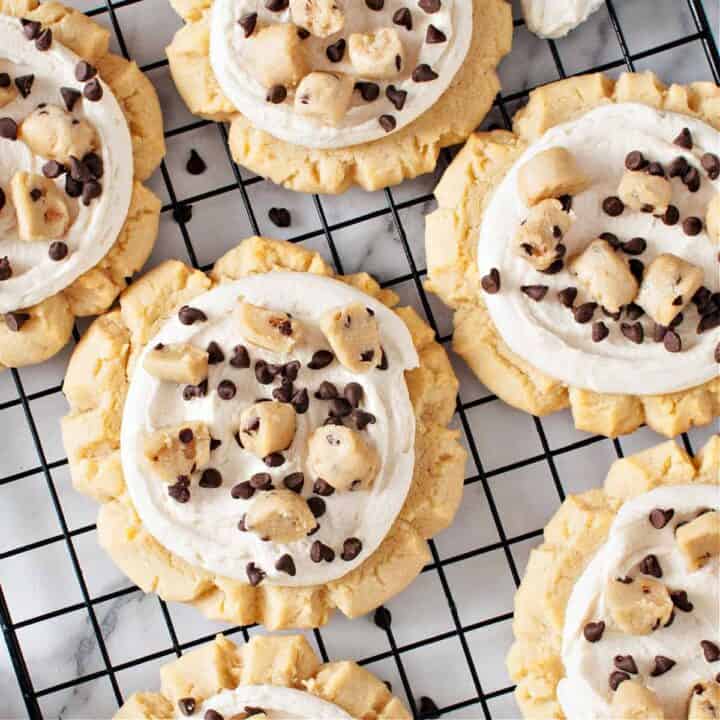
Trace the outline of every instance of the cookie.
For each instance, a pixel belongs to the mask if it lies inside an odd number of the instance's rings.
[[[231,122],[229,142],[233,157],[239,163],[289,189],[304,192],[341,193],[354,184],[373,191],[433,170],[441,148],[464,140],[482,121],[499,89],[495,67],[510,48],[512,35],[511,10],[503,0],[444,1],[425,7],[389,0],[372,8],[363,2],[290,2],[276,8],[254,0],[235,3],[228,0],[173,0],[172,4],[186,22],[166,51],[177,88],[192,112],[210,120]]]
[[[148,258],[158,233],[160,200],[143,184],[159,165],[165,151],[160,105],[153,86],[135,64],[109,52],[110,32],[76,10],[51,2],[39,4],[36,0],[0,0],[0,59],[5,60],[0,80],[0,218],[0,369],[37,364],[56,354],[69,341],[75,318],[105,312]]]
[[[466,458],[456,430],[449,430],[458,384],[446,354],[427,325],[409,308],[394,308],[398,298],[365,274],[337,278],[318,254],[290,244],[254,236],[218,260],[209,276],[175,261],[167,261],[138,280],[120,296],[119,308],[94,321],[71,358],[63,387],[71,410],[61,423],[74,486],[102,503],[97,523],[100,543],[133,583],[168,600],[193,604],[209,617],[241,624],[261,623],[272,629],[317,627],[325,623],[335,607],[351,618],[367,613],[394,596],[413,580],[430,558],[425,541],[449,525],[460,503]]]
[[[454,347],[490,391],[517,408],[541,417],[570,406],[578,429],[613,437],[628,433],[645,424],[671,438],[693,426],[708,424],[720,414],[720,379],[716,376],[720,337],[720,281],[712,219],[720,188],[714,161],[720,152],[719,88],[711,83],[664,87],[653,74],[623,74],[616,82],[600,74],[563,80],[532,92],[528,105],[515,116],[514,131],[475,133],[448,169],[436,191],[439,209],[427,216],[428,287],[454,309]]]
[[[613,463],[603,488],[568,497],[546,527],[543,544],[531,553],[524,579],[515,598],[514,643],[508,657],[508,669],[517,686],[516,698],[525,717],[665,718],[702,717],[701,706],[718,695],[720,644],[717,616],[720,569],[720,436],[714,435],[694,459],[671,440]]]
[[[181,658],[161,667],[161,693],[140,692],[132,694],[115,716],[115,720],[163,720],[182,716],[207,720],[242,719],[252,717],[259,720],[285,715],[317,718],[321,720],[339,720],[373,716],[381,720],[409,720],[411,715],[400,700],[393,695],[387,684],[353,662],[346,661],[322,663],[303,636],[255,636],[240,648],[223,635],[217,635],[213,642],[185,653]]]

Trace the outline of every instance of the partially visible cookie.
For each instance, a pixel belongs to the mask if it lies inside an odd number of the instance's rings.
[[[277,717],[293,716],[312,718],[316,720],[337,720],[372,717],[381,720],[409,720],[411,715],[400,700],[394,696],[388,686],[352,661],[322,663],[303,636],[255,636],[247,643],[239,647],[221,634],[213,642],[191,651],[161,668],[161,693],[141,692],[132,694],[115,716],[115,720],[168,720],[180,716],[208,720],[243,720],[251,717],[261,720]]]
[[[244,624],[261,623],[270,628],[316,627],[325,623],[335,607],[351,618],[367,613],[408,586],[428,560],[426,540],[450,524],[461,500],[465,458],[456,431],[447,428],[454,411],[457,382],[447,356],[430,329],[411,308],[393,309],[398,299],[365,274],[336,278],[319,255],[292,244],[252,237],[218,260],[210,276],[175,261],[166,262],[138,280],[120,296],[120,308],[99,318],[82,338],[71,359],[63,388],[72,409],[61,423],[74,486],[101,502],[97,531],[101,545],[135,584],[168,600],[193,604],[209,617]]]
[[[720,436],[714,435],[694,459],[671,441],[614,462],[602,489],[568,497],[545,529],[544,543],[531,554],[524,579],[515,599],[514,644],[507,659],[511,676],[517,684],[516,697],[525,718],[576,718],[701,718],[703,703],[713,704],[719,688],[720,630],[717,619],[720,581]]]
[[[165,152],[161,112],[155,89],[135,64],[109,53],[109,32],[79,12],[54,2],[40,4],[35,0],[0,3],[0,59],[6,59],[0,78],[0,151],[3,157],[0,179],[0,369],[38,363],[57,353],[69,340],[74,318],[104,312],[148,258],[158,232],[160,201],[142,184],[158,166]]]
[[[440,208],[427,218],[428,287],[454,309],[454,347],[488,388],[511,405],[540,416],[571,406],[577,428],[613,437],[631,432],[644,423],[670,438],[694,426],[708,424],[720,414],[720,379],[716,376],[720,345],[720,276],[717,271],[717,245],[714,238],[714,211],[720,191],[716,164],[720,155],[719,88],[710,83],[665,87],[653,74],[624,74],[616,82],[602,75],[576,77],[537,89],[515,119],[514,130],[474,134],[446,172],[436,192]]]
[[[171,3],[187,22],[166,49],[175,83],[191,111],[206,118],[231,121],[230,146],[235,161],[293,191],[339,193],[355,184],[372,191],[433,170],[441,148],[462,141],[482,121],[500,87],[494,68],[510,48],[512,32],[511,10],[503,0],[446,1],[413,7],[394,0],[369,6],[365,3],[337,2],[287,3],[277,9],[257,0],[185,0]]]

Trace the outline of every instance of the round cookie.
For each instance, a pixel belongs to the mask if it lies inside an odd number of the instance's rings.
[[[508,655],[508,669],[517,686],[516,697],[524,717],[671,718],[707,718],[695,708],[720,688],[717,614],[720,537],[720,436],[714,435],[694,459],[671,440],[613,463],[603,488],[568,497],[546,527],[543,544],[531,553],[524,578],[515,600],[514,631],[516,640]]]
[[[711,169],[713,153],[707,152],[706,169],[681,136],[654,138],[647,160],[641,156],[633,172],[622,165],[633,160],[622,156],[611,172],[644,186],[660,181],[663,194],[670,188],[681,212],[661,218],[663,197],[652,196],[658,207],[633,209],[633,187],[610,185],[608,178],[584,178],[582,163],[573,163],[584,132],[589,133],[584,151],[590,158],[605,119],[615,127],[625,108],[632,107],[626,137],[636,137],[634,124],[648,116],[664,118],[656,127],[667,133],[666,124],[692,125],[716,143],[720,90],[713,83],[665,86],[652,73],[624,74],[616,82],[600,74],[572,78],[534,90],[527,105],[515,116],[513,132],[499,131],[474,134],[448,169],[435,192],[440,208],[428,216],[426,230],[428,269],[427,287],[454,309],[454,348],[490,390],[512,405],[540,417],[570,406],[578,429],[613,437],[631,432],[644,423],[670,438],[696,425],[708,424],[720,414],[720,380],[712,370],[717,359],[717,311],[706,312],[700,294],[670,298],[671,311],[685,310],[686,322],[679,331],[673,323],[683,320],[681,313],[668,323],[645,290],[663,263],[650,263],[659,242],[692,259],[693,283],[699,279],[696,264],[706,268],[704,280],[716,293],[717,207],[717,174]],[[669,163],[661,178],[654,175],[653,150],[691,158],[690,169],[702,182],[698,193],[689,174],[687,185]],[[583,267],[581,250],[602,230],[613,230],[594,241],[601,255]],[[611,202],[594,205],[599,187],[610,196],[622,194],[628,204]],[[611,142],[605,134],[607,150],[595,154],[600,164],[615,161]],[[501,253],[505,253],[506,280],[490,270]],[[628,222],[627,234],[640,225],[646,237],[623,236],[623,223]],[[695,381],[665,368],[697,370]],[[689,347],[677,352],[677,336],[681,334]],[[647,377],[640,376],[644,359],[650,357]],[[623,278],[619,286],[597,278]],[[672,391],[657,390],[663,383],[680,388]],[[699,217],[684,216],[691,205]],[[572,152],[563,152],[563,144],[572,144]],[[498,319],[509,335],[498,331]],[[526,345],[517,342],[522,331]],[[650,390],[641,395],[644,381]],[[613,391],[596,389],[603,384]]]
[[[400,700],[392,694],[391,690],[371,673],[350,661],[321,663],[304,636],[255,636],[239,648],[225,636],[217,635],[214,641],[191,651],[161,668],[161,693],[140,692],[132,694],[115,716],[115,720],[167,720],[181,716],[211,720],[255,718],[262,720],[275,717],[300,717],[330,720],[341,720],[345,718],[377,718],[381,720],[409,720],[411,715]]]
[[[440,98],[408,124],[401,126],[392,107],[381,117],[384,130],[374,139],[349,146],[307,147],[298,142],[278,139],[279,129],[272,134],[249,121],[225,95],[211,65],[210,55],[213,3],[209,0],[173,0],[172,5],[186,22],[167,49],[170,66],[177,88],[192,112],[213,121],[231,121],[229,141],[234,159],[258,174],[290,189],[303,192],[340,193],[357,184],[367,190],[376,190],[434,170],[441,148],[463,141],[482,121],[500,88],[495,69],[500,60],[510,49],[512,34],[511,8],[502,0],[473,0],[472,38],[465,60]],[[405,28],[434,17],[436,9],[427,3],[427,9],[389,0],[379,4],[381,10],[395,19],[387,23],[391,33],[410,33]],[[372,74],[362,87],[383,88],[390,82]],[[337,31],[327,39],[334,46],[346,41]],[[405,98],[395,97],[393,105],[404,109]],[[424,46],[438,48],[442,34]],[[307,132],[308,144],[316,142],[318,133]],[[256,26],[246,26],[252,36],[257,35],[260,21]],[[375,24],[377,12],[369,12],[370,20]],[[268,101],[269,113],[278,107]],[[368,102],[376,105],[374,91]],[[432,83],[416,81],[416,85],[428,86]],[[384,89],[379,102],[385,102]],[[371,63],[376,74],[378,63]],[[358,78],[367,75],[357,70]],[[396,16],[405,12],[405,20]],[[338,98],[338,90],[329,94]],[[351,40],[347,52],[354,46]]]
[[[40,363],[58,353],[70,338],[75,318],[107,311],[132,275],[146,262],[157,236],[161,202],[144,184],[160,163],[165,152],[161,111],[155,89],[135,64],[109,52],[110,32],[83,14],[58,3],[33,0],[0,0],[0,30],[9,46],[0,52],[0,143],[4,143],[0,172],[0,343],[0,370]]]
[[[456,431],[446,428],[454,412],[457,382],[446,354],[427,325],[409,307],[391,311],[398,299],[365,273],[334,279],[332,271],[319,255],[289,243],[252,237],[219,259],[209,277],[176,261],[166,262],[138,280],[120,296],[119,308],[97,319],[82,338],[71,359],[63,388],[72,409],[61,423],[74,486],[102,503],[97,524],[100,543],[135,584],[168,600],[192,604],[210,618],[277,629],[321,626],[336,607],[350,618],[369,612],[409,585],[430,558],[425,541],[450,524],[461,499],[465,458]],[[135,433],[146,397],[150,398],[147,416],[160,416],[159,426],[176,423],[178,412],[190,434],[174,430],[144,446],[142,432]],[[357,315],[347,316],[347,300],[338,300],[342,313],[323,315],[322,330],[305,316],[326,306],[327,287],[340,298],[362,298]],[[243,348],[233,348],[215,321],[227,296],[234,302],[231,336],[244,338]],[[273,297],[295,298],[293,318],[262,305],[263,285]],[[203,337],[191,354],[182,339],[207,325],[217,346]],[[342,354],[347,340],[362,344],[360,370],[348,369],[359,346],[347,357]],[[371,526],[351,523],[374,507]],[[291,289],[294,279],[281,271],[298,272],[297,290],[278,291],[277,284]],[[385,340],[381,349],[373,332],[375,319]],[[217,515],[195,511],[216,502]],[[210,364],[210,387],[201,380]],[[217,527],[202,519],[219,517]],[[209,462],[218,452],[226,461]],[[157,335],[167,341],[147,345]],[[325,346],[329,351],[316,356],[316,349]],[[184,389],[169,380],[188,382]]]

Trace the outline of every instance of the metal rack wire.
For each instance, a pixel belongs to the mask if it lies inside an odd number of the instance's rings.
[[[76,546],[81,537],[96,530],[94,523],[71,529],[52,471],[67,465],[67,459],[48,461],[31,403],[61,392],[60,384],[29,393],[18,370],[11,371],[17,398],[0,403],[0,414],[20,408],[27,424],[37,458],[36,466],[0,478],[0,487],[42,476],[61,532],[0,553],[0,562],[46,546],[60,544],[66,548],[80,591],[81,601],[31,618],[14,621],[0,586],[0,622],[14,673],[30,719],[43,718],[39,701],[44,697],[107,676],[118,705],[124,700],[117,673],[153,660],[169,659],[213,638],[211,633],[182,643],[170,611],[164,602],[157,599],[171,642],[166,648],[113,664],[105,642],[97,611],[99,604],[141,592],[134,585],[100,596],[92,595]],[[366,666],[383,660],[394,663],[403,691],[416,718],[431,707],[418,701],[425,691],[414,685],[405,663],[408,652],[452,638],[458,639],[474,692],[467,698],[439,709],[440,714],[492,719],[491,701],[512,692],[512,686],[486,691],[478,669],[481,661],[467,638],[474,631],[511,620],[512,608],[477,622],[463,625],[448,572],[454,564],[500,550],[516,587],[522,578],[512,548],[540,538],[541,527],[519,534],[507,533],[491,486],[492,478],[537,463],[547,463],[558,502],[565,498],[565,486],[557,463],[562,456],[605,439],[598,437],[587,437],[552,449],[542,420],[533,418],[541,452],[486,471],[468,415],[476,408],[499,400],[488,393],[469,400],[457,399],[457,422],[465,436],[470,455],[466,486],[480,485],[498,541],[443,558],[435,542],[429,541],[432,560],[423,573],[436,573],[452,619],[452,630],[409,643],[399,643],[391,625],[385,629],[388,649],[357,660]],[[35,687],[18,632],[52,618],[60,618],[77,611],[86,611],[102,662],[102,668],[50,687]],[[312,197],[321,229],[290,238],[294,242],[323,241],[337,271],[343,273],[343,264],[333,234],[347,227],[379,217],[388,219],[400,244],[410,271],[383,282],[384,287],[410,286],[416,291],[420,309],[437,332],[438,326],[433,309],[423,287],[424,268],[419,267],[402,220],[403,211],[430,203],[432,196],[427,194],[404,201],[397,200],[397,189],[384,191],[385,207],[336,223],[329,223],[321,196]],[[637,53],[631,53],[613,0],[606,0],[607,12],[621,52],[619,59],[584,71],[634,70],[637,64],[659,54],[694,43],[700,43],[713,80],[720,83],[720,58],[703,0],[676,0],[687,3],[695,32]],[[227,158],[234,182],[179,201],[167,164],[161,166],[162,183],[169,199],[162,211],[175,217],[191,264],[199,267],[196,249],[186,216],[187,206],[215,197],[239,193],[252,232],[262,234],[249,190],[263,178],[245,176],[227,153]],[[102,16],[113,29],[117,45],[124,57],[130,57],[118,11],[127,7],[140,5],[147,0],[104,0],[104,4],[86,12],[91,16]],[[496,115],[510,128],[512,110],[526,98],[530,89],[496,97]],[[567,76],[558,43],[547,41],[558,78]],[[167,132],[168,138],[189,133],[211,123],[199,120]],[[329,660],[322,629],[314,631],[314,638],[324,660]],[[145,65],[142,69],[149,72],[166,66],[165,59]],[[233,628],[225,632],[249,638],[249,628]],[[226,148],[227,132],[223,125],[215,126]],[[617,456],[623,456],[623,441],[612,442]],[[441,170],[451,161],[451,151],[443,152]],[[693,453],[693,444],[687,434],[682,438],[687,450]],[[157,678],[148,676],[146,686],[153,686]],[[441,341],[447,345],[451,338],[439,333]]]

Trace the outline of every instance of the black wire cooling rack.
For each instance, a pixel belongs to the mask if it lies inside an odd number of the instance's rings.
[[[432,561],[422,572],[436,575],[451,618],[450,630],[409,642],[399,641],[387,614],[377,618],[378,632],[386,634],[385,650],[357,659],[366,666],[389,662],[402,687],[394,690],[405,697],[416,717],[508,718],[507,710],[499,711],[496,699],[508,698],[514,688],[507,684],[489,689],[484,680],[485,649],[472,633],[500,625],[509,627],[513,606],[473,623],[463,622],[459,606],[463,599],[451,579],[458,564],[496,552],[503,556],[514,587],[520,583],[522,571],[513,550],[537,543],[542,534],[541,527],[521,533],[507,528],[498,505],[494,478],[538,464],[546,465],[555,502],[561,502],[573,481],[560,469],[567,454],[607,440],[600,437],[576,436],[571,443],[549,443],[546,421],[533,418],[537,452],[526,458],[522,452],[496,467],[485,469],[471,416],[476,409],[499,400],[485,391],[467,399],[461,386],[456,422],[464,434],[470,457],[465,488],[477,487],[498,540],[455,553],[440,553],[437,541],[429,541]],[[28,392],[21,372],[10,370],[17,397],[0,403],[0,414],[21,410],[37,457],[33,467],[0,478],[0,489],[35,478],[43,481],[61,532],[0,552],[2,563],[47,546],[65,546],[74,575],[64,581],[79,584],[81,601],[15,622],[0,585],[0,620],[12,667],[29,718],[43,718],[42,699],[78,688],[100,678],[107,678],[118,707],[125,697],[117,674],[147,663],[165,661],[213,638],[214,632],[182,641],[170,608],[156,597],[171,642],[164,649],[112,663],[97,610],[100,605],[142,592],[132,585],[101,595],[93,595],[77,546],[84,536],[95,534],[95,524],[71,528],[54,473],[68,464],[66,459],[49,460],[33,402],[61,393],[61,384]],[[422,286],[426,270],[419,266],[415,244],[423,242],[402,221],[408,209],[427,210],[433,197],[426,193],[405,201],[398,189],[384,191],[384,205],[367,213],[329,223],[324,197],[312,196],[320,229],[289,238],[294,242],[305,242],[317,248],[322,242],[338,273],[344,266],[334,236],[352,226],[381,217],[389,223],[410,271],[383,281],[384,287],[405,287],[416,293],[418,307],[447,346],[451,338],[439,329],[435,311]],[[79,668],[75,678],[43,688],[33,683],[34,665],[26,660],[21,636],[25,629],[84,610],[100,656],[100,668],[88,673]],[[648,69],[656,56],[670,52],[691,66],[686,69],[692,78],[706,71],[690,51],[701,46],[711,79],[720,83],[720,58],[709,17],[717,17],[717,0],[673,0],[678,6],[687,4],[693,31],[633,54],[618,11],[621,0],[606,0],[606,11],[617,42],[616,58],[600,65],[580,69],[584,72]],[[209,269],[198,261],[197,245],[201,238],[202,225],[190,227],[191,206],[222,195],[228,203],[241,199],[251,232],[262,235],[252,197],[253,186],[266,181],[242,172],[226,154],[234,181],[179,200],[167,163],[161,165],[161,184],[169,201],[162,211],[178,225],[187,255],[194,266]],[[459,643],[466,668],[434,668],[451,684],[456,673],[469,673],[469,696],[439,709],[422,696],[428,692],[407,668],[409,653],[453,639]],[[141,5],[152,0],[108,0],[87,12],[113,29],[116,46],[125,57],[130,57],[120,16],[142,12]],[[525,101],[531,88],[497,97],[487,125],[496,120],[510,128],[512,112]],[[562,54],[560,42],[546,41],[556,76],[542,79],[546,81],[569,76]],[[213,124],[198,120],[167,131],[166,138],[184,135]],[[481,593],[494,578],[478,577],[475,585],[464,584],[465,592]],[[330,660],[322,630],[314,630],[314,641],[324,660]],[[151,688],[158,684],[156,666],[151,664],[140,685]],[[142,69],[151,74],[167,66],[166,59],[143,64]],[[33,524],[33,507],[19,506],[11,510],[25,515],[23,523]],[[253,629],[237,627],[222,630],[247,640]],[[444,150],[436,176],[448,165],[453,152]],[[228,134],[223,124],[215,126],[225,148]],[[612,441],[615,456],[623,456],[623,442]],[[692,454],[695,442],[684,434],[683,445]],[[56,590],[40,580],[41,592],[51,594]],[[659,27],[665,21],[657,16]]]

